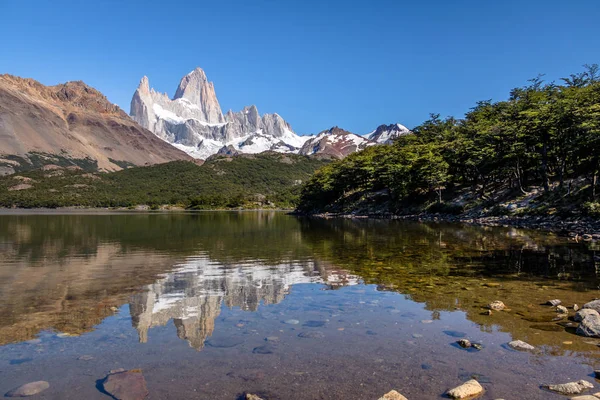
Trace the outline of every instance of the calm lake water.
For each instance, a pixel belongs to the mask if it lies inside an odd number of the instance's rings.
[[[4,212],[0,218],[0,395],[26,382],[47,380],[51,387],[32,399],[111,399],[99,390],[101,381],[112,368],[142,369],[152,399],[236,399],[246,391],[268,399],[375,399],[394,388],[412,400],[442,398],[445,391],[475,376],[486,389],[483,399],[556,399],[565,398],[540,389],[540,384],[586,379],[600,386],[593,378],[593,369],[600,366],[598,340],[576,336],[567,319],[557,320],[555,311],[541,303],[558,297],[567,307],[599,298],[597,270],[600,266],[596,244],[575,242],[545,234],[506,228],[490,228],[388,221],[303,219],[275,212],[33,214]],[[537,346],[534,353],[516,352],[505,345],[516,338]],[[467,351],[454,344],[461,336],[484,345],[482,351]],[[510,310],[485,316],[485,306],[496,299],[504,302]]]

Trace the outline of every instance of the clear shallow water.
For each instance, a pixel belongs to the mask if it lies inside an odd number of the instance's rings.
[[[45,379],[52,386],[36,398],[53,399],[109,399],[97,386],[111,368],[142,368],[152,399],[235,399],[244,392],[260,393],[265,399],[376,398],[394,388],[410,399],[442,398],[444,391],[476,376],[487,390],[482,398],[531,399],[563,398],[539,389],[540,384],[588,379],[598,363],[597,340],[578,337],[542,302],[559,297],[565,305],[582,304],[598,296],[594,245],[573,243],[547,235],[510,229],[418,224],[393,221],[309,220],[273,213],[245,213],[40,215],[0,214],[0,395],[23,383]],[[507,341],[522,339],[538,347],[536,354],[520,353],[506,348]],[[495,299],[504,301],[511,311],[482,316],[484,306]],[[484,345],[480,352],[470,352],[453,345],[461,336]]]

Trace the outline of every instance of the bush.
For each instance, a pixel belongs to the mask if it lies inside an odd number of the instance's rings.
[[[588,202],[584,203],[583,207],[585,214],[586,214],[593,217],[600,217],[600,203],[598,202]]]

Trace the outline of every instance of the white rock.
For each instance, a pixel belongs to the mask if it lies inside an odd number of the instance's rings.
[[[478,381],[474,379],[472,379],[455,388],[452,389],[447,392],[448,396],[454,399],[463,399],[480,394],[484,391],[484,388],[480,385]]]
[[[492,310],[499,311],[504,310],[506,307],[504,303],[501,301],[498,300],[494,301],[488,305],[488,308]]]
[[[516,350],[523,351],[530,351],[535,349],[535,347],[523,341],[519,340],[515,340],[508,343],[509,347],[510,347]]]
[[[590,389],[594,387],[591,383],[585,380],[580,380],[580,381],[561,384],[550,385],[546,385],[542,386],[550,390],[559,393],[563,395],[568,395],[579,394],[585,390]]]
[[[49,388],[50,384],[45,381],[37,381],[35,382],[31,382],[20,386],[6,393],[5,397],[25,397],[32,396],[41,392]]]
[[[582,309],[578,311],[577,311],[574,317],[575,322],[581,322],[586,316],[591,315],[600,316],[600,315],[597,310],[591,309]]]
[[[408,400],[407,398],[395,390],[392,390],[381,397],[377,400]]]

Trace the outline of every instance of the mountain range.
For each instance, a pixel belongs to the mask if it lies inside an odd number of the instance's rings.
[[[333,158],[341,158],[375,144],[389,144],[398,136],[411,132],[401,124],[383,125],[363,137],[335,126],[316,135],[304,136],[296,134],[290,124],[277,113],[260,115],[256,106],[250,105],[237,112],[229,111],[223,114],[214,87],[202,69],[197,68],[182,78],[172,98],[151,88],[147,77],[142,78],[133,96],[129,115],[106,98],[102,93],[78,80],[52,86],[46,86],[32,79],[0,74],[0,175],[46,166],[75,167],[87,170],[113,171],[125,168],[163,163],[176,160],[201,161],[215,154],[231,156],[266,152],[291,153],[309,156],[318,155]]]
[[[290,125],[278,113],[261,115],[253,104],[237,112],[229,111],[223,114],[215,92],[214,84],[209,81],[204,71],[198,67],[182,78],[172,99],[165,93],[160,93],[150,88],[148,77],[143,77],[132,98],[130,115],[139,124],[155,133],[159,137],[196,158],[204,159],[216,153],[231,155],[242,153],[256,153],[271,151],[308,155],[323,154],[336,158],[340,158],[371,145],[381,143],[389,144],[396,137],[410,132],[407,128],[399,124],[381,126],[363,137],[336,127],[323,131],[315,136],[302,136],[295,133]]]

